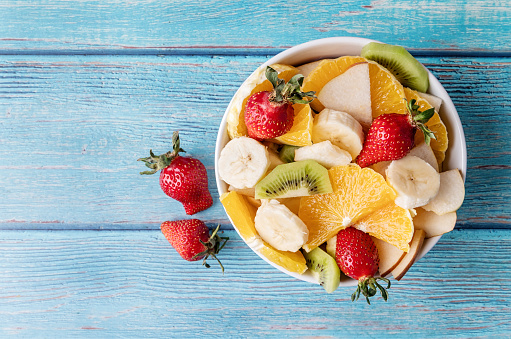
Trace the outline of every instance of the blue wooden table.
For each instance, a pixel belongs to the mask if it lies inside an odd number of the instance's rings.
[[[511,5],[508,0],[407,1],[403,0],[294,2],[284,1],[186,1],[0,0],[0,338],[248,337],[396,337],[401,338],[494,337],[511,335],[511,142]],[[337,36],[359,36],[404,46],[431,70],[448,91],[459,113],[467,139],[468,163],[466,200],[459,212],[456,230],[448,234],[398,282],[393,283],[387,304],[380,298],[369,305],[349,300],[353,288],[342,287],[329,296],[318,286],[293,279],[265,263],[236,235],[220,203],[214,179],[214,147],[220,119],[237,88],[256,67],[286,48],[309,40]],[[141,163],[136,161],[151,148],[157,152],[168,151],[173,130],[180,130],[183,148],[206,165],[215,205],[196,216],[212,227],[218,224],[231,239],[221,253],[225,276],[213,262],[211,270],[181,259],[160,232],[161,221],[187,218],[181,204],[163,195],[156,177],[140,176]]]

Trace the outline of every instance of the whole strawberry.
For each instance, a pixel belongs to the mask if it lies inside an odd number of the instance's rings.
[[[278,73],[268,65],[265,74],[268,80],[272,83],[274,90],[270,92],[266,91],[254,93],[247,101],[244,118],[248,131],[249,137],[260,141],[266,139],[270,139],[281,136],[289,131],[293,125],[294,117],[294,110],[292,105],[296,103],[308,103],[312,100],[305,100],[304,97],[314,97],[314,92],[301,92],[300,88],[303,82],[304,77],[299,74],[292,77],[287,84],[284,80],[278,78]]]
[[[369,298],[375,295],[379,289],[384,300],[387,301],[388,295],[387,290],[376,281],[381,279],[387,283],[387,289],[390,288],[390,282],[387,278],[374,277],[378,271],[379,265],[379,258],[377,248],[369,235],[353,227],[349,227],[340,231],[337,236],[336,249],[336,260],[339,267],[343,273],[352,278],[358,280],[358,285],[357,289],[351,296],[352,301],[358,300],[361,292],[365,296],[368,303],[370,304]]]
[[[187,214],[191,215],[206,209],[210,207],[213,203],[212,197],[208,189],[208,181],[206,167],[196,158],[179,156],[179,152],[185,152],[180,147],[179,135],[177,131],[173,133],[173,151],[157,156],[150,149],[150,157],[137,159],[153,170],[141,172],[140,174],[153,174],[161,170],[159,180],[160,186],[164,193],[176,200],[181,202]]]
[[[359,166],[366,167],[381,161],[386,161],[397,160],[405,156],[414,145],[414,138],[418,128],[424,133],[426,143],[429,144],[431,138],[435,139],[434,135],[425,124],[434,115],[434,109],[432,108],[422,112],[418,111],[419,106],[415,104],[415,100],[412,100],[406,104],[410,114],[401,114],[393,113],[380,115],[373,121],[368,132],[364,143],[363,148],[356,161]]]
[[[202,220],[194,219],[188,220],[166,221],[161,224],[161,230],[164,236],[180,255],[184,259],[188,261],[197,261],[203,259],[203,265],[209,269],[210,265],[206,263],[206,259],[210,256],[217,260],[223,272],[224,268],[219,260],[216,256],[226,243],[228,238],[220,237],[217,233],[220,226],[219,224],[210,237],[208,228]]]

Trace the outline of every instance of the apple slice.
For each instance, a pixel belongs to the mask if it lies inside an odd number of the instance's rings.
[[[324,60],[329,60],[327,59],[323,59],[315,61],[314,61],[298,66],[299,74],[301,74],[305,77],[306,77],[318,66],[320,62]]]
[[[329,81],[317,95],[317,99],[327,108],[348,113],[356,119],[365,129],[369,128],[372,122],[372,115],[369,72],[369,66],[367,62],[359,63],[353,65],[340,75]]]
[[[422,207],[427,211],[431,211],[439,215],[443,215],[448,213],[457,211],[461,206],[464,200],[465,192],[464,183],[460,171],[456,169],[451,170],[440,173],[440,188],[438,194],[427,204]]]
[[[457,216],[456,212],[452,212],[441,215],[437,215],[436,213],[424,210],[423,208],[417,208],[415,217],[413,218],[413,222],[415,229],[419,229],[424,230],[426,234],[425,237],[428,238],[441,235],[445,233],[449,232],[453,230],[456,224]]]
[[[390,244],[384,241],[374,237],[371,237],[377,248],[379,257],[379,271],[381,276],[384,277],[391,273],[391,272],[399,263],[406,254],[407,253]]]
[[[426,93],[418,92],[418,95],[422,98],[426,100],[430,104],[433,106],[436,112],[439,112],[443,101],[442,100],[442,99],[436,96]]]
[[[395,279],[399,281],[407,272],[414,262],[422,246],[425,236],[425,231],[418,229],[414,231],[414,235],[410,243],[410,248],[409,252],[405,255],[396,267],[392,270],[392,274]]]
[[[437,160],[434,153],[432,149],[429,145],[424,142],[422,142],[419,144],[411,149],[408,155],[412,155],[420,158],[428,163],[438,172],[439,172],[439,168]]]

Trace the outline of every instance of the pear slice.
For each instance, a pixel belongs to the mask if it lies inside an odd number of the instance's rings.
[[[396,267],[392,270],[392,274],[395,279],[399,281],[407,272],[414,262],[422,246],[425,236],[425,231],[418,229],[414,231],[414,235],[410,243],[410,248],[409,252],[405,255]]]
[[[372,122],[371,94],[370,89],[369,66],[367,62],[355,64],[348,68],[345,72],[328,82],[317,95],[317,99],[327,108],[348,113],[352,116],[367,130],[370,126]]]
[[[414,228],[424,230],[426,234],[425,237],[429,238],[447,233],[453,230],[456,224],[457,216],[456,212],[452,212],[441,215],[437,215],[436,213],[424,210],[423,208],[416,208],[416,215],[413,219]]]
[[[327,59],[323,59],[314,61],[298,66],[297,69],[299,70],[299,74],[301,74],[305,77],[306,77],[318,66],[321,61],[325,60]]]
[[[422,206],[426,211],[431,211],[439,215],[443,215],[448,213],[457,211],[461,206],[464,200],[465,193],[464,182],[460,172],[458,169],[454,169],[440,173],[440,186],[438,194],[430,201],[426,205]]]
[[[418,92],[418,95],[422,98],[426,100],[431,106],[433,106],[436,112],[439,112],[443,101],[442,100],[442,99],[438,97],[428,93]]]
[[[380,276],[384,277],[391,273],[391,272],[399,263],[406,254],[407,253],[390,244],[384,241],[374,237],[372,237],[373,242],[377,248],[379,257],[379,270]]]
[[[411,149],[408,155],[412,155],[420,158],[425,161],[429,164],[438,172],[439,172],[439,168],[437,160],[434,153],[432,149],[429,145],[424,142],[422,142],[419,144]]]

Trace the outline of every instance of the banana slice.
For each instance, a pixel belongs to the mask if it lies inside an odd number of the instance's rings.
[[[230,140],[222,150],[218,162],[219,176],[228,184],[233,186],[238,189],[253,188],[257,183],[266,173],[270,165],[270,160],[269,153],[265,146],[253,139],[248,137],[241,137]]]
[[[436,196],[439,191],[440,183],[440,175],[434,168],[425,161],[415,156],[408,155],[403,158],[391,162],[386,171],[387,182],[392,186],[397,193],[397,197],[395,200],[396,205],[406,209],[410,209],[426,205],[430,200]]]
[[[255,218],[255,227],[261,238],[277,250],[295,252],[299,250],[307,241],[309,233],[308,229],[301,219],[293,213],[287,207],[276,200],[267,200],[263,199],[261,207],[258,208]]]
[[[351,154],[347,151],[340,148],[334,145],[328,140],[327,140],[309,146],[305,146],[295,150],[294,161],[309,160],[315,160],[320,164],[328,169],[336,166],[345,165],[349,164],[352,160]]]
[[[312,132],[312,139],[313,143],[318,143],[327,140],[331,141],[336,146],[349,152],[354,160],[362,149],[364,138],[363,130],[361,125],[357,120],[347,113],[330,109],[324,109],[315,117]]]

